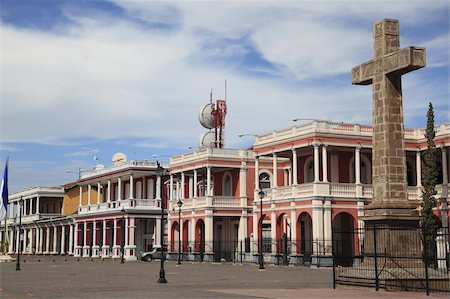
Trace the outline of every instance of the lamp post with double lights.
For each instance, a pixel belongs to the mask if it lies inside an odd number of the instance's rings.
[[[124,255],[125,237],[125,220],[124,216],[125,212],[125,209],[122,207],[121,213],[122,217],[121,235],[121,262],[123,265],[124,261]]]
[[[260,199],[260,244],[259,248],[260,252],[260,262],[259,269],[265,269],[264,266],[263,246],[263,232],[262,228],[263,222],[263,214],[262,201],[265,196],[265,192],[261,190],[258,193],[258,195]]]
[[[181,261],[181,210],[182,204],[183,204],[181,200],[178,200],[177,204],[179,209],[178,208],[179,220],[178,238],[178,260],[177,265],[181,265],[182,264]]]
[[[19,234],[18,236],[19,240],[18,244],[19,244],[18,248],[18,252],[16,264],[16,271],[20,271],[21,270],[20,265],[20,256],[23,238],[22,227],[21,221],[23,202],[23,198],[21,197],[19,201]]]
[[[165,170],[157,160],[157,167],[155,171],[156,175],[161,178],[160,181],[160,186],[161,208],[161,215],[160,236],[161,252],[160,271],[159,276],[158,283],[167,283],[165,276],[164,263],[165,259],[164,250],[164,198],[163,179],[164,173],[165,175]]]

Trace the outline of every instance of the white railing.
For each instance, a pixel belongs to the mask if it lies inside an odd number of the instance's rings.
[[[277,198],[287,198],[292,197],[293,190],[292,186],[283,186],[285,187],[280,187],[273,190],[277,192],[276,193]]]
[[[331,183],[330,186],[330,194],[331,196],[344,197],[355,197],[356,195],[356,186],[355,184],[337,183]]]
[[[307,184],[302,184],[295,186],[293,186],[294,192],[298,197],[302,197],[307,196],[313,193],[313,183],[305,183]]]
[[[79,207],[79,214],[99,212],[124,208],[126,209],[133,208],[158,208],[158,201],[154,199],[128,199],[122,200],[107,202],[103,202],[98,204],[97,203],[89,205]]]
[[[225,196],[214,196],[213,199],[213,206],[228,207],[239,207],[240,205],[240,199],[239,197]]]
[[[372,136],[372,126],[368,125],[364,125],[344,123],[335,122],[320,120],[314,120],[314,121],[300,125],[298,125],[285,129],[274,131],[267,134],[263,134],[256,137],[255,145],[259,146],[268,142],[272,143],[277,141],[275,140],[284,140],[291,137],[296,137],[317,132],[363,136]],[[424,139],[424,129],[414,129],[406,128],[404,131],[404,136],[409,139]],[[446,123],[435,127],[436,136],[439,136],[450,133],[450,123]]]

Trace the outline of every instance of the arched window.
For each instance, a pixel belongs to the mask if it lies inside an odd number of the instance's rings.
[[[271,187],[271,179],[269,174],[265,172],[264,172],[259,175],[259,187],[262,189],[266,189]]]
[[[223,180],[223,195],[226,196],[232,196],[232,183],[231,176],[229,173],[225,173]]]
[[[305,168],[304,172],[305,178],[305,183],[313,182],[314,180],[314,161],[312,157],[309,157],[305,162]]]

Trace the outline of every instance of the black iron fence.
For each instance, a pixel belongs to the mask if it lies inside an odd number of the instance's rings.
[[[193,241],[181,241],[181,246],[179,245],[177,240],[173,241],[168,252],[168,259],[177,260],[180,246],[181,252],[182,260],[204,261],[246,263],[244,262],[254,263],[258,263],[261,249],[265,260],[268,263],[279,265],[288,265],[291,261],[292,256],[295,256],[297,260],[296,265],[303,264],[309,265],[312,261],[313,247],[317,256],[326,256],[331,259],[331,240],[294,240],[283,234],[282,238],[277,239],[273,239],[265,237],[262,241],[254,240],[250,238],[246,238],[242,240],[235,240]]]
[[[343,231],[333,230],[333,237],[333,286],[342,285],[348,285],[372,287],[379,291],[380,288],[391,291],[399,290],[410,291],[441,292],[450,293],[449,271],[450,265],[449,242],[449,228],[443,228],[436,231],[426,231],[422,228],[406,227],[390,227],[374,225],[361,230]]]

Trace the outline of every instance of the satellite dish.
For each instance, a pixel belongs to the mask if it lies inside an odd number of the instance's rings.
[[[212,102],[201,107],[198,114],[199,121],[203,127],[208,128],[206,129],[211,129],[215,127],[214,121],[214,117],[212,113],[214,110],[214,105]]]
[[[127,161],[127,158],[125,154],[121,152],[118,152],[113,155],[112,160],[113,165],[117,165],[119,164]]]
[[[215,133],[210,131],[203,134],[199,137],[198,145],[199,149],[203,149],[212,148],[215,146]]]

